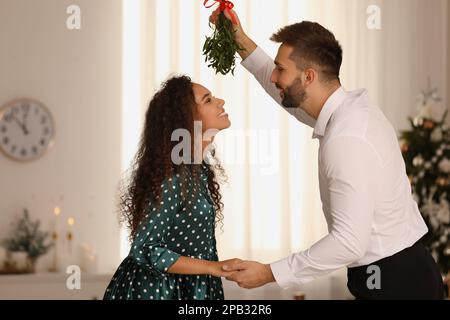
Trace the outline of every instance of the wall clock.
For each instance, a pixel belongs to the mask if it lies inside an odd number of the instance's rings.
[[[54,143],[55,127],[53,118],[50,112],[41,102],[31,99],[18,99],[10,102],[0,108],[0,149],[5,155],[14,160],[23,162],[30,161],[40,158]]]

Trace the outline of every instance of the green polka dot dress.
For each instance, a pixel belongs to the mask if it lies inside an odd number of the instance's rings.
[[[192,174],[173,176],[162,184],[162,200],[157,207],[153,202],[149,205],[147,213],[137,232],[128,257],[123,261],[114,275],[104,295],[104,299],[111,300],[134,300],[138,299],[149,300],[220,300],[224,299],[221,279],[208,275],[179,275],[166,273],[168,269],[182,256],[212,261],[218,261],[215,236],[215,212],[210,199],[207,187],[207,178],[205,168],[201,174],[202,186],[193,186]],[[187,193],[184,198],[182,189]]]

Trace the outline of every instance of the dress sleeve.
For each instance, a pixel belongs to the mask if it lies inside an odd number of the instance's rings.
[[[140,225],[131,249],[132,257],[138,264],[145,268],[150,269],[161,275],[165,274],[172,265],[178,260],[181,255],[169,249],[167,243],[170,238],[173,227],[173,221],[176,214],[181,210],[183,205],[181,188],[182,182],[180,176],[177,175],[165,180],[161,186],[162,190],[160,202],[150,204],[143,223]]]

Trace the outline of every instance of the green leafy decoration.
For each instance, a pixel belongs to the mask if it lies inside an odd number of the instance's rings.
[[[218,18],[214,32],[212,37],[207,37],[203,47],[203,53],[205,56],[205,62],[209,62],[208,67],[215,68],[216,74],[220,73],[224,76],[230,72],[234,75],[236,52],[245,50],[238,45],[235,40],[234,35],[236,31],[234,29],[231,21],[225,17],[224,13],[222,11]]]
[[[15,229],[12,233],[11,237],[2,241],[2,246],[7,250],[11,252],[26,252],[29,259],[35,260],[40,256],[46,254],[50,248],[54,245],[52,241],[46,242],[49,237],[49,233],[40,230],[40,220],[32,221],[26,208],[24,212]]]

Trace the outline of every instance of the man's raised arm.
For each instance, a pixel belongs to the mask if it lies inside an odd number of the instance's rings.
[[[281,104],[282,100],[279,94],[279,91],[273,82],[271,82],[271,75],[275,67],[273,59],[269,56],[244,32],[238,16],[234,10],[231,10],[237,24],[233,24],[235,31],[235,39],[238,44],[243,50],[238,51],[238,52],[242,59],[242,64],[249,72],[253,74],[256,79],[268,94],[281,106],[298,120],[303,123],[313,128],[314,128],[316,120],[309,116],[306,112],[299,108],[286,108]],[[220,9],[219,8],[211,14],[209,19],[211,23],[215,24],[220,13]],[[227,11],[224,11],[226,17],[231,21],[232,19],[230,15]]]

